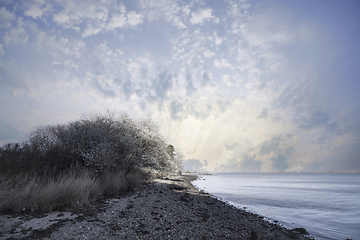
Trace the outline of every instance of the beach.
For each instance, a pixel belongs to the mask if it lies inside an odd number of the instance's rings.
[[[54,212],[50,214],[37,215],[0,215],[0,239],[126,239],[312,239],[308,236],[303,234],[306,229],[287,229],[277,224],[268,222],[260,216],[235,207],[193,187],[191,181],[196,179],[196,175],[181,175],[148,181],[132,192],[122,196],[102,199],[91,214],[84,214],[65,212]]]

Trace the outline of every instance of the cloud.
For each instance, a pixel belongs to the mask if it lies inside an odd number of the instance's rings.
[[[91,24],[87,24],[86,28],[85,29],[82,34],[82,37],[85,37],[93,35],[97,35],[102,29],[103,28],[95,27]]]
[[[243,172],[258,172],[261,170],[262,162],[258,160],[255,160],[255,156],[253,157],[248,156],[250,155],[245,155],[243,159],[241,160],[240,165],[240,171]]]
[[[319,111],[315,111],[311,113],[309,117],[302,117],[298,119],[294,120],[298,123],[299,128],[305,129],[306,130],[310,130],[314,128],[319,126],[323,126],[328,123],[329,119],[329,114]]]
[[[226,75],[223,75],[222,80],[226,85],[230,86],[234,85],[233,84],[230,79],[230,76],[228,74],[224,74]]]
[[[236,57],[237,62],[239,70],[242,71],[249,71],[253,69],[256,69],[256,64],[258,60],[256,58],[251,52],[251,49],[248,48],[242,45],[244,44],[239,42],[235,47],[237,56]]]
[[[194,86],[192,79],[192,77],[190,73],[188,72],[186,75],[186,83],[187,83],[186,87],[186,91],[188,96],[192,96],[195,93],[196,89]]]
[[[103,3],[95,1],[87,2],[89,1],[77,1],[73,3],[67,2],[62,3],[63,9],[59,12],[54,14],[53,21],[60,26],[78,31],[82,31],[82,37],[87,37],[101,33],[112,31],[118,28],[134,28],[143,22],[143,15],[133,10],[127,12],[124,4],[115,5],[113,2],[105,2]]]
[[[220,111],[220,113],[224,113],[228,110],[232,103],[230,100],[225,100],[225,101],[220,99],[216,99],[216,105],[215,105]]]
[[[186,25],[183,20],[189,13],[190,11],[188,6],[180,6],[178,1],[174,0],[140,0],[139,2],[145,19],[150,22],[160,19],[165,20],[163,21],[169,22],[175,26],[179,29],[185,29]]]
[[[126,19],[125,14],[121,13],[120,14],[112,16],[109,23],[108,22],[107,29],[110,30],[114,30],[116,28],[121,28],[125,27],[126,23]]]
[[[272,3],[250,5],[246,2],[229,0],[223,4],[213,1],[139,0],[134,5],[131,1],[91,0],[29,1],[7,2],[0,7],[0,56],[4,56],[0,62],[1,108],[3,115],[13,119],[15,115],[27,120],[15,128],[25,132],[38,124],[52,122],[57,124],[60,115],[64,114],[63,122],[70,121],[80,114],[105,109],[128,111],[136,117],[153,119],[160,124],[171,141],[186,153],[185,159],[208,159],[209,170],[217,165],[219,170],[230,171],[275,171],[309,169],[312,161],[318,161],[319,166],[356,166],[360,135],[360,114],[358,96],[349,94],[348,89],[356,89],[356,72],[351,72],[353,80],[344,82],[340,76],[338,62],[348,65],[346,44],[329,47],[327,39],[318,40],[314,37],[303,46],[302,40],[293,37],[303,19],[287,5],[278,7]],[[327,27],[323,25],[320,32],[337,42],[337,36],[328,33]],[[309,14],[309,20],[314,26],[318,23]],[[21,103],[33,105],[27,113],[21,113],[29,106]],[[333,52],[340,52],[345,55],[340,59]],[[248,145],[243,139],[251,139],[252,145]],[[354,58],[359,54],[351,50]],[[10,109],[20,109],[16,114]],[[331,69],[331,77],[326,69]],[[5,110],[5,105],[12,106]]]
[[[130,98],[134,91],[134,88],[131,80],[129,79],[127,79],[122,85],[122,90],[125,95],[127,100],[130,100]]]
[[[105,21],[107,20],[107,15],[105,19],[105,20],[100,19],[100,20],[96,19],[93,23],[88,23],[85,29],[82,34],[83,37],[87,37],[92,35],[96,35],[101,32],[113,31],[114,30],[118,28],[125,28],[129,27],[134,28],[138,25],[142,23],[143,23],[143,15],[139,14],[132,10],[132,11],[128,12],[127,15],[123,12],[113,14],[109,21]]]
[[[3,56],[4,55],[4,51],[3,46],[4,45],[0,44],[0,56]]]
[[[283,11],[283,9],[275,7],[270,8],[264,8],[257,12],[257,13],[250,17],[250,21],[246,21],[240,28],[243,35],[249,44],[254,47],[259,47],[263,49],[276,44],[284,44],[288,43],[293,40],[294,36],[291,30],[290,22],[292,21],[292,16]]]
[[[113,86],[111,84],[111,79],[109,79],[105,76],[100,74],[94,74],[90,72],[85,72],[86,82],[88,82],[90,87],[97,91],[96,92],[101,94],[104,97],[109,98],[113,98],[116,96],[116,92],[113,90]]]
[[[94,62],[93,61],[94,66],[93,66],[96,70],[101,72],[106,75],[106,70],[104,69],[110,69],[115,66],[118,68],[122,59],[123,51],[117,48],[108,46],[108,45],[107,41],[105,41],[99,45],[95,48],[91,58]],[[129,64],[133,63],[131,60]],[[115,76],[113,77],[117,77],[119,76]],[[125,64],[120,64],[123,65]]]
[[[290,25],[284,24],[282,18],[273,15],[273,11],[281,16],[286,15],[281,11],[276,8],[260,8],[254,7],[251,12],[246,9],[252,6],[247,3],[241,3],[229,1],[228,10],[223,18],[232,28],[228,30],[227,39],[227,43],[235,40],[231,47],[233,54],[231,54],[234,58],[228,58],[230,63],[242,72],[242,74],[246,73],[246,75],[250,81],[248,87],[252,84],[252,88],[257,88],[260,90],[265,90],[267,85],[267,80],[268,74],[282,71],[287,59],[282,50],[284,46],[292,42],[292,29]],[[274,81],[277,84],[281,79]],[[288,16],[286,18],[292,18]],[[274,85],[269,86],[274,87]]]
[[[140,14],[138,14],[134,11],[130,11],[127,16],[129,25],[133,27],[135,27],[137,25],[142,23],[143,21],[143,16]]]
[[[321,139],[317,139],[321,144],[322,140],[324,144],[319,146],[320,151],[314,152],[316,157],[311,160],[313,161],[308,161],[306,165],[303,166],[305,171],[323,170],[321,171],[338,170],[349,170],[360,169],[360,163],[359,159],[360,153],[360,146],[359,141],[352,141],[349,139],[353,139],[353,136],[342,136],[340,141],[337,139],[332,139],[332,141],[328,143],[326,142],[330,140],[325,138]]]
[[[208,85],[209,84],[212,77],[212,74],[210,73],[208,73],[204,71],[203,73],[202,71],[202,77],[201,86],[203,86],[203,87]]]
[[[34,18],[40,18],[44,15],[43,14],[51,10],[52,9],[52,5],[47,2],[46,5],[45,2],[43,1],[34,1],[32,4],[30,1],[26,3],[29,4],[24,12],[24,15],[27,16]],[[42,7],[44,5],[46,6]]]
[[[287,146],[284,150],[284,152],[283,152],[285,156],[289,157],[295,153],[295,149],[291,146]]]
[[[257,117],[259,119],[263,119],[267,117],[268,115],[267,107],[266,109],[265,107]]]
[[[30,86],[29,85],[25,80],[24,82],[24,77],[28,76],[29,73],[25,71],[19,71],[19,65],[15,62],[1,62],[0,60],[0,74],[1,78],[0,85],[0,91],[3,90],[2,94],[4,94],[4,99],[6,95],[15,95],[16,97],[17,93],[19,93],[25,90],[28,90]],[[4,102],[5,104],[5,101],[1,101]]]
[[[203,54],[206,58],[211,58],[209,57],[215,56],[215,53],[207,49]]]
[[[186,112],[183,113],[183,115],[185,114],[194,116],[197,120],[204,120],[209,117],[210,113],[212,109],[211,105],[205,105],[200,101],[194,101],[193,99],[193,102],[187,105]]]
[[[64,63],[65,66],[69,66],[77,69],[80,67],[71,60],[69,59],[67,60],[65,60]],[[56,64],[56,62],[53,63]]]
[[[232,63],[231,65],[228,60],[223,58],[219,59],[221,60],[216,59],[214,60],[214,64],[216,67],[221,69],[222,68],[229,68],[233,69]]]
[[[220,45],[223,41],[224,40],[227,38],[221,38],[218,36],[216,31],[213,31],[214,38],[215,42],[215,45]]]
[[[13,28],[9,31],[5,32],[5,33],[3,36],[3,38],[5,45],[15,45],[27,43],[29,36],[27,32],[23,27],[23,23],[22,18],[18,18],[18,21],[17,28]]]
[[[64,12],[59,12],[61,13],[55,14],[53,16],[53,21],[59,25],[68,25],[66,24],[70,23],[70,19],[68,15]]]
[[[243,143],[239,143],[235,142],[231,145],[225,144],[225,149],[230,153],[230,157],[227,161],[226,164],[222,164],[218,167],[217,171],[222,172],[238,172],[245,171],[243,172],[254,171],[259,171],[261,166],[261,162],[255,160],[249,156],[248,155],[253,149],[253,145],[252,141],[247,138],[243,140]]]
[[[26,134],[20,131],[18,131],[20,130],[2,119],[0,119],[0,146],[3,144],[10,142],[17,141],[20,139],[25,139],[26,135]]]
[[[260,156],[269,155],[269,154],[277,152],[280,144],[280,138],[275,137],[270,140],[271,141],[266,141],[260,146],[259,153]]]
[[[357,106],[356,108],[350,109],[342,116],[341,121],[344,134],[345,133],[349,133],[351,134],[359,140],[360,140],[360,106]]]
[[[274,102],[277,107],[286,112],[291,121],[296,124],[299,129],[309,131],[315,129],[325,129],[333,133],[340,134],[341,132],[341,122],[333,119],[329,113],[330,111],[322,102],[325,97],[321,95],[323,89],[317,85],[313,77],[303,77],[298,81],[290,83],[284,84],[284,90],[282,91]]]
[[[286,139],[282,138],[281,135],[275,135],[269,140],[262,143],[253,153],[254,155],[256,152],[258,160],[262,162],[265,168],[261,170],[268,171],[285,171],[290,169],[290,167],[297,170],[297,166],[302,163],[298,162],[294,156],[296,152],[295,148],[289,145],[289,144],[294,142],[293,135],[292,137],[289,133]],[[291,160],[289,163],[289,159]]]
[[[75,38],[70,38],[59,36],[55,34],[51,34],[38,28],[37,24],[30,24],[29,27],[30,30],[35,43],[35,45],[38,51],[55,57],[60,55],[64,55],[73,56],[77,58],[81,56],[84,51],[86,46],[85,42],[79,39]]]
[[[156,78],[154,78],[151,82],[151,88],[150,95],[155,98],[161,101],[167,98],[168,93],[171,88],[172,88],[173,84],[173,78],[172,73],[165,70],[159,73]]]
[[[240,161],[236,159],[232,158],[230,159],[228,159],[226,163],[219,166],[215,168],[215,171],[218,172],[226,172],[224,173],[231,172],[239,172],[240,166]]]
[[[281,154],[276,155],[278,156],[274,156],[270,158],[270,162],[271,162],[274,169],[274,170],[279,171],[284,171],[288,169],[289,167],[289,165],[285,156]]]
[[[191,13],[192,18],[191,16],[190,22],[193,24],[198,24],[202,25],[205,21],[209,21],[214,18],[216,18],[212,15],[212,11],[214,11],[210,8],[203,8],[205,9],[200,9],[196,12]]]
[[[94,78],[93,80],[95,88],[105,96],[107,97],[111,97],[112,98],[116,96],[116,94],[113,90],[109,89],[109,85],[108,84],[104,84],[104,86],[100,83],[101,81],[100,79]]]
[[[182,119],[183,106],[184,105],[178,102],[173,101],[173,102],[170,103],[170,110],[171,118],[174,120],[178,120]]]
[[[0,10],[0,22],[4,21],[5,20],[10,21],[14,21],[16,19],[16,15],[13,13],[9,11],[4,7],[1,7]]]
[[[194,159],[189,159],[184,161],[183,162],[183,170],[186,172],[204,172],[207,165],[207,161],[205,160],[203,164],[200,160]]]
[[[80,0],[75,2],[71,1],[59,2],[59,8],[62,7],[64,8],[57,14],[55,14],[53,20],[58,24],[68,28],[76,29],[81,23],[86,22],[86,25],[90,24],[97,28],[101,26],[105,27],[104,23],[108,20],[108,13],[111,8],[112,4],[108,2],[103,3],[96,1],[82,1]]]
[[[294,113],[294,109],[299,108],[305,108],[315,103],[315,97],[316,93],[315,89],[316,85],[315,86],[314,80],[308,77],[303,77],[295,81],[291,81],[283,85],[283,89],[276,100],[276,105],[287,110]]]

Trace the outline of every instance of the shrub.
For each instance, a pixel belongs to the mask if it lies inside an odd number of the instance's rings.
[[[126,114],[122,114],[119,118],[115,118],[112,114],[104,115],[95,115],[62,125],[48,126],[39,126],[31,133],[28,141],[21,143],[9,143],[0,148],[0,174],[2,178],[0,185],[0,211],[12,211],[19,212],[22,208],[29,212],[40,211],[49,211],[59,208],[83,208],[88,206],[101,195],[112,195],[136,187],[145,179],[166,174],[180,173],[181,159],[175,152],[173,146],[167,144],[159,132],[159,128],[152,121],[133,121]]]
[[[167,144],[160,134],[157,126],[152,121],[146,121],[136,122],[132,120],[126,115],[123,114],[116,120],[113,115],[102,116],[97,115],[64,125],[48,126],[41,126],[31,133],[28,141],[24,143],[16,143],[4,145],[0,150],[0,164],[2,173],[9,171],[12,173],[17,172],[26,172],[30,170],[39,174],[51,172],[54,174],[79,166],[85,167],[100,173],[106,169],[111,168],[129,172],[135,168],[150,168],[160,172],[180,172],[179,160],[175,159],[173,152],[166,151]]]

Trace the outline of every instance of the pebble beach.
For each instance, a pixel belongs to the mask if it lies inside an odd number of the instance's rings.
[[[4,215],[0,216],[0,239],[313,239],[306,234],[306,230],[301,228],[293,229],[288,229],[277,224],[266,221],[263,217],[235,207],[195,188],[191,185],[191,181],[196,179],[196,175],[182,175],[152,180],[143,184],[136,190],[120,197],[102,199],[92,214],[78,214],[66,212],[59,212],[38,216],[10,216]]]

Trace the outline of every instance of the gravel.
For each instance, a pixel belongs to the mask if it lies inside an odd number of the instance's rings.
[[[198,191],[189,182],[197,177],[189,174],[154,180],[145,183],[137,190],[124,196],[104,199],[99,203],[97,210],[90,215],[74,214],[69,218],[55,219],[53,224],[44,229],[33,230],[29,228],[26,230],[13,227],[2,231],[0,226],[0,239],[17,239],[21,238],[28,239],[311,239],[303,228],[299,228],[291,230],[267,221],[262,217],[232,206],[206,193]],[[59,212],[53,216],[65,216]]]

